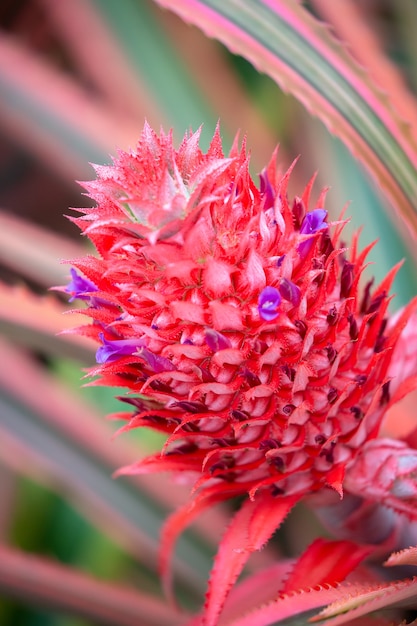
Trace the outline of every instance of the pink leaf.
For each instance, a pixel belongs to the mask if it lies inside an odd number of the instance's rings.
[[[407,548],[397,552],[392,553],[389,557],[384,564],[385,566],[408,565],[417,565],[417,547],[416,546]]]
[[[326,621],[326,626],[339,626],[345,623],[373,612],[382,609],[395,605],[411,605],[415,604],[417,596],[417,578],[409,579],[371,587],[356,588],[353,593],[349,586],[340,588],[340,591],[344,593],[342,598],[334,602],[324,609],[316,616],[310,619],[311,622],[317,622],[327,618],[333,618]]]

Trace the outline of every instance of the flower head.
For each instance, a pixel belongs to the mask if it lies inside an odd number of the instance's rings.
[[[81,298],[86,291],[108,292],[108,301],[95,299],[90,309],[101,346],[97,351],[98,371],[106,383],[106,377],[144,395],[161,407],[160,416],[133,415],[134,424],[150,426],[167,433],[168,441],[163,454],[154,458],[163,466],[197,471],[200,486],[233,483],[238,491],[254,494],[260,489],[285,492],[317,490],[328,484],[340,491],[345,467],[368,438],[375,437],[384,408],[384,387],[395,336],[386,332],[387,284],[361,298],[358,287],[366,256],[352,249],[349,259],[338,241],[341,225],[330,228],[324,208],[303,209],[304,213],[299,227],[285,193],[288,176],[278,180],[273,162],[263,171],[261,190],[251,181],[246,154],[234,148],[229,157],[224,157],[217,133],[207,154],[198,150],[198,132],[185,139],[178,150],[173,149],[171,135],[158,137],[146,125],[135,152],[121,154],[111,167],[97,167],[98,180],[85,186],[99,205],[75,220],[96,246],[102,258],[89,260],[81,268],[88,278],[80,278],[73,269],[70,293]],[[183,443],[192,443],[192,455],[185,463]],[[299,203],[307,207],[308,192]]]
[[[129,427],[148,426],[168,435],[163,451],[141,462],[131,470],[140,472],[162,470],[186,471],[195,481],[195,493],[219,500],[237,494],[248,494],[255,504],[261,498],[296,498],[330,487],[342,496],[345,473],[363,445],[376,436],[390,399],[388,370],[406,313],[394,323],[387,323],[388,293],[395,271],[374,291],[369,284],[361,294],[359,286],[367,252],[358,253],[356,238],[348,251],[338,241],[344,223],[329,224],[323,194],[315,207],[309,208],[310,187],[291,205],[287,196],[288,173],[279,179],[273,160],[262,172],[260,190],[249,175],[247,154],[235,146],[225,158],[217,131],[206,155],[198,147],[199,133],[186,137],[176,151],[170,134],[158,136],[146,125],[135,151],[120,154],[110,167],[97,167],[97,180],[84,185],[98,205],[74,220],[95,245],[100,256],[75,263],[99,292],[87,310],[94,321],[92,329],[101,345],[97,354],[98,366],[94,371],[105,383],[126,386],[132,394],[141,394],[134,414],[125,414]],[[136,406],[131,395],[126,401]]]

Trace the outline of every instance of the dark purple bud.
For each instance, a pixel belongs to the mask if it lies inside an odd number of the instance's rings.
[[[248,420],[249,419],[249,415],[246,412],[238,410],[232,410],[231,414],[234,420],[239,421],[239,422]]]
[[[267,451],[273,449],[279,448],[282,444],[277,440],[273,438],[269,438],[269,439],[262,440],[259,445],[259,450],[262,450]]]
[[[326,318],[328,324],[331,326],[335,325],[337,320],[337,311],[336,306],[333,306],[329,311]]]
[[[294,306],[298,306],[300,302],[301,296],[301,292],[298,286],[294,283],[286,278],[282,278],[279,287],[279,291],[282,297],[290,302]]]
[[[324,232],[322,235],[320,243],[320,250],[321,254],[327,257],[333,252],[334,248],[333,244],[329,235],[328,232]]]
[[[367,379],[367,376],[364,374],[360,374],[355,376],[355,382],[360,386],[364,385]]]
[[[276,470],[280,472],[284,472],[285,470],[285,464],[283,458],[279,456],[275,457],[273,457],[271,461],[271,465],[273,465]]]
[[[330,344],[325,348],[326,350],[330,365],[331,364],[335,361],[335,360],[337,356],[337,352],[335,348]]]
[[[149,408],[148,407],[144,401],[140,398],[128,396],[117,396],[117,399],[121,401],[131,405],[135,407],[139,413],[147,410]]]
[[[333,464],[334,462],[334,454],[333,450],[327,450],[329,451],[325,451],[324,455],[326,460],[328,463]]]
[[[102,364],[114,361],[124,356],[130,356],[139,350],[143,345],[143,340],[135,338],[118,340],[108,340],[105,338],[103,333],[99,333],[99,337],[103,345],[99,347],[96,353],[96,359],[97,363]]]
[[[361,304],[360,312],[363,314],[366,312],[369,306],[370,300],[370,293],[374,282],[374,278],[372,278],[365,286]]]
[[[266,286],[262,291],[259,296],[258,303],[258,308],[259,314],[262,319],[266,321],[272,321],[278,317],[279,313],[278,309],[281,302],[281,297],[279,291],[275,288],[270,286]]]
[[[324,264],[322,259],[320,258],[314,257],[311,262],[312,268],[315,270],[324,269]]]
[[[379,330],[379,335],[381,336],[384,332],[386,328],[388,321],[387,317],[386,319],[385,317],[381,322]]]
[[[194,414],[198,413],[207,412],[207,408],[204,403],[193,401],[177,401],[174,406],[179,408],[186,412],[192,413]]]
[[[353,285],[354,273],[354,265],[348,262],[345,262],[342,270],[341,277],[341,284],[340,293],[341,297],[346,298],[350,296],[350,292]]]
[[[228,437],[218,437],[220,438],[215,438],[211,439],[211,444],[214,445],[221,447],[228,447],[232,446],[236,444],[236,440],[232,437],[226,438]]]
[[[350,409],[350,411],[357,420],[361,420],[363,418],[364,414],[362,410],[359,406],[352,406]]]
[[[349,332],[350,338],[352,341],[356,341],[358,337],[359,333],[358,326],[355,318],[352,313],[348,315],[349,328]]]
[[[142,419],[154,425],[163,425],[167,426],[170,422],[172,420],[167,420],[167,419],[156,414],[148,414],[144,416],[143,415]]]
[[[225,336],[219,332],[213,329],[205,329],[205,339],[206,343],[213,352],[216,352],[221,350],[228,349],[232,347],[230,340]]]
[[[198,425],[192,422],[188,422],[182,426],[182,430],[185,432],[195,433],[200,431],[198,430],[200,430]]]
[[[267,210],[273,207],[275,199],[275,194],[269,179],[266,168],[265,167],[259,175],[260,181],[260,191],[263,198],[263,209]]]
[[[155,391],[157,391],[163,393],[171,393],[172,391],[171,387],[166,383],[162,381],[158,380],[154,380],[148,385]]]
[[[65,288],[65,292],[71,295],[69,302],[71,302],[75,299],[87,300],[91,299],[89,293],[98,291],[98,288],[92,282],[78,274],[74,268],[70,268],[70,272],[72,279]]]
[[[292,404],[287,404],[282,408],[282,412],[287,416],[290,416],[293,412],[295,410],[295,406]]]
[[[171,450],[165,453],[165,456],[170,456],[178,454],[181,455],[187,455],[195,452],[199,449],[198,448],[196,444],[192,442],[184,442]]]
[[[366,311],[366,314],[370,314],[374,313],[379,310],[380,307],[382,303],[387,296],[387,292],[383,291],[374,298],[372,299],[370,304]]]
[[[337,400],[338,394],[337,390],[333,387],[331,387],[328,392],[327,397],[329,404],[332,404]]]
[[[170,360],[164,357],[155,354],[146,348],[141,348],[138,353],[138,354],[147,364],[153,372],[158,373],[168,371],[172,371],[176,369],[176,368]]]
[[[302,339],[304,339],[305,336],[307,331],[307,324],[302,320],[296,320],[294,323]]]
[[[281,267],[282,264],[284,260],[286,255],[284,254],[280,256],[279,256],[277,260],[277,267]]]
[[[213,376],[207,368],[200,366],[199,368],[201,376],[201,380],[205,383],[209,382],[213,382],[215,380]]]
[[[387,338],[385,335],[379,335],[376,340],[374,348],[374,352],[377,353],[381,352],[384,348]]]
[[[294,199],[292,210],[293,216],[294,227],[298,229],[300,228],[304,218],[305,214],[305,207],[304,203],[301,198],[296,196]]]
[[[325,443],[326,439],[323,434],[319,434],[315,436],[315,442],[319,445],[323,445]]]
[[[260,383],[260,381],[257,375],[245,367],[242,371],[242,373],[244,376],[248,384],[252,387],[258,386]]]
[[[229,454],[223,454],[222,458],[217,462],[213,464],[210,468],[210,472],[213,473],[216,471],[220,470],[225,471],[223,470],[228,470],[234,467],[235,465],[235,461],[233,457]]]
[[[389,389],[390,385],[390,381],[386,381],[382,386],[382,392],[380,402],[381,405],[386,404],[390,401],[390,393]]]
[[[294,368],[290,368],[288,364],[286,364],[281,366],[281,369],[285,375],[289,378],[289,380],[293,382],[295,378],[295,372]]]

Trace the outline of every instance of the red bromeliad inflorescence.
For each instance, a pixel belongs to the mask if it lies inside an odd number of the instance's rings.
[[[97,365],[91,372],[102,384],[126,387],[130,392],[122,399],[131,406],[126,429],[145,426],[168,435],[162,451],[123,471],[132,473],[162,471],[186,472],[195,485],[190,503],[169,519],[163,542],[163,568],[175,537],[195,515],[214,503],[238,495],[247,496],[225,536],[214,568],[207,603],[207,624],[215,624],[228,589],[236,579],[251,551],[262,546],[297,500],[317,491],[355,493],[355,475],[361,476],[357,489],[372,498],[371,482],[366,483],[366,449],[370,447],[373,482],[378,462],[378,432],[387,407],[415,386],[411,373],[391,380],[392,361],[402,359],[395,347],[415,305],[411,304],[393,321],[388,317],[389,293],[396,268],[375,289],[370,281],[361,290],[360,285],[370,246],[360,253],[356,236],[348,249],[339,242],[344,221],[329,222],[322,193],[314,207],[310,206],[311,181],[302,195],[290,202],[286,191],[291,169],[280,178],[274,156],[261,174],[259,189],[249,174],[247,153],[235,144],[229,156],[224,156],[218,129],[206,154],[198,148],[199,132],[186,136],[178,150],[173,147],[171,134],[155,134],[146,124],[135,151],[120,153],[112,166],[96,166],[97,180],[83,184],[97,206],[79,211],[84,215],[72,219],[95,246],[99,255],[73,261],[72,279],[66,290],[72,297],[84,300],[93,323],[79,330],[98,340]],[[393,476],[387,478],[377,498],[388,497]],[[414,490],[403,507],[411,514]],[[408,479],[417,466],[411,462],[403,477]],[[213,585],[222,582],[224,591],[213,593]]]

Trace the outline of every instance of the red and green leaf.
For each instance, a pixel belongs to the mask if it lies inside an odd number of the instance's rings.
[[[376,88],[368,78],[365,72],[333,37],[327,29],[294,0],[243,0],[235,2],[228,0],[158,0],[159,4],[174,11],[187,21],[200,27],[208,36],[217,38],[233,52],[244,56],[259,70],[269,75],[284,89],[301,101],[309,111],[320,118],[328,128],[346,144],[377,182],[412,233],[417,232],[417,180],[415,174],[417,159],[417,148],[409,126],[395,114],[386,94]]]

